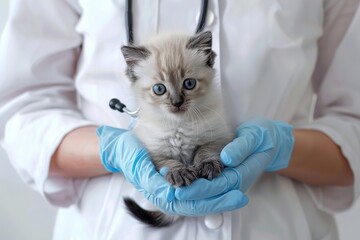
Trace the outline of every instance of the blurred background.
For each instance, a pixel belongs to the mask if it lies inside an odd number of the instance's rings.
[[[0,239],[9,240],[22,240],[26,239],[47,240],[51,239],[53,226],[55,219],[56,209],[43,200],[38,193],[35,192],[22,182],[19,177],[10,164],[3,150],[0,148]],[[353,208],[343,213],[337,215],[336,219],[339,225],[340,240],[346,240],[359,239],[360,231],[359,225],[360,221],[360,199]],[[0,0],[0,34],[6,22],[10,0]],[[1,45],[1,37],[0,40]]]
[[[52,231],[55,220],[56,208],[52,207],[36,192],[23,183],[9,162],[4,152],[0,147],[0,240],[48,240],[52,239]],[[0,0],[0,32],[1,34],[7,18],[10,0]],[[0,45],[1,43],[1,36],[0,38]]]

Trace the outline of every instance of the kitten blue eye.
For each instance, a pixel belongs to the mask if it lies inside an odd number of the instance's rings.
[[[160,96],[164,94],[166,92],[166,88],[165,85],[161,84],[155,84],[153,87],[153,91],[156,95]]]
[[[185,79],[183,83],[183,87],[188,90],[191,90],[195,88],[196,84],[196,80],[192,78],[187,78],[189,79]]]

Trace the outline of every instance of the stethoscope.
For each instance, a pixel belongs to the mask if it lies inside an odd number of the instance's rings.
[[[127,39],[128,45],[132,45],[134,41],[133,28],[132,4],[132,0],[127,0],[126,2],[125,13],[125,24],[127,35]],[[111,109],[116,110],[122,113],[125,113],[134,118],[136,118],[140,108],[139,108],[134,111],[127,109],[126,105],[122,103],[119,99],[115,98],[114,98],[110,100],[109,105]],[[202,0],[201,3],[201,10],[199,19],[198,24],[196,30],[196,34],[202,32],[205,26],[206,19],[207,15],[208,4],[208,0]]]

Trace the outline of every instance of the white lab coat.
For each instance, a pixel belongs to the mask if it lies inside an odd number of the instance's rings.
[[[60,207],[53,239],[208,239],[284,240],[309,239],[337,239],[337,230],[331,213],[348,208],[359,195],[360,152],[360,13],[357,0],[210,0],[206,29],[213,31],[213,47],[218,56],[216,60],[217,81],[222,90],[226,113],[233,128],[246,119],[258,116],[290,122],[296,127],[316,129],[325,133],[337,143],[348,160],[355,175],[355,186],[317,188],[308,186],[273,173],[264,174],[248,192],[250,203],[245,207],[236,211],[196,218],[186,218],[167,228],[151,229],[137,222],[123,209],[122,196],[132,196],[147,204],[141,196],[119,173],[85,180],[48,177],[50,157],[63,137],[70,131],[81,126],[106,124],[126,129],[130,118],[108,108],[109,98],[118,97],[132,109],[136,108],[136,102],[124,74],[125,64],[119,49],[126,41],[124,17],[125,0],[90,1],[86,0],[73,1],[67,0],[39,1],[13,0],[9,20],[1,39],[0,60],[0,129],[1,143],[22,179],[41,192],[48,201]],[[154,34],[166,31],[178,31],[194,32],[201,1],[159,0],[133,0],[133,6],[135,43],[139,43]],[[313,106],[314,94],[317,101]]]

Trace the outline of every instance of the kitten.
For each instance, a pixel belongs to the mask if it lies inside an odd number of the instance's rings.
[[[190,36],[178,34],[172,34],[159,36],[144,46],[123,46],[121,49],[127,64],[126,74],[132,83],[140,108],[139,119],[134,132],[148,150],[154,164],[158,170],[165,166],[169,170],[165,177],[175,187],[187,186],[198,178],[212,179],[220,174],[223,167],[220,161],[220,153],[223,147],[232,140],[232,135],[223,118],[218,86],[214,82],[215,71],[213,67],[216,54],[212,50],[212,32],[205,32],[194,36]],[[175,216],[169,216],[159,211],[149,211],[142,209],[133,199],[125,198],[124,202],[128,209],[135,218],[154,227],[162,227],[170,224],[180,218]]]

